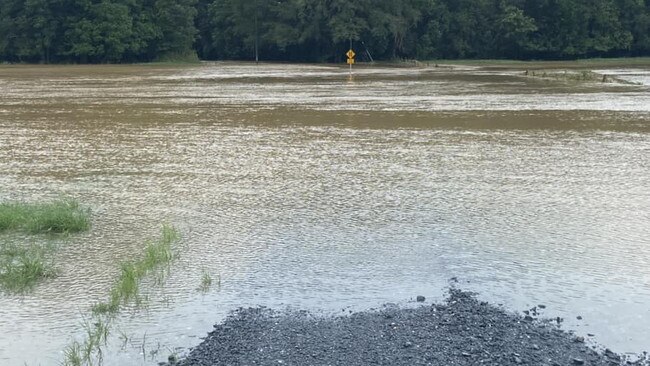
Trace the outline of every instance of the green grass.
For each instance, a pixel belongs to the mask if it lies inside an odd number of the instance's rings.
[[[63,366],[80,366],[84,364],[84,360],[82,354],[82,345],[76,341],[67,346],[63,351],[64,357]]]
[[[23,220],[23,211],[18,205],[14,204],[8,204],[4,203],[0,205],[0,232],[12,229],[18,228]]]
[[[103,359],[103,352],[102,347],[107,345],[110,330],[110,326],[109,322],[96,316],[92,321],[84,320],[83,325],[86,334],[83,342],[74,341],[63,350],[64,357],[63,366],[72,366],[93,365],[97,359],[97,364],[101,366]]]
[[[13,292],[23,292],[30,289],[37,283],[43,279],[55,276],[55,272],[46,259],[46,248],[38,245],[21,246],[14,244],[7,244],[5,243],[0,246],[0,286],[3,290]]]
[[[199,290],[203,292],[207,292],[210,288],[212,284],[213,280],[210,274],[206,272],[205,271],[202,275],[201,280],[200,287],[199,285]]]
[[[107,344],[111,323],[115,315],[120,309],[122,305],[134,300],[139,302],[139,286],[144,277],[162,266],[168,264],[173,258],[172,246],[180,239],[179,233],[173,226],[163,225],[160,236],[155,240],[147,242],[141,258],[133,261],[125,262],[120,265],[120,274],[110,291],[109,300],[92,306],[92,321],[84,321],[83,326],[86,332],[83,342],[75,341],[68,345],[63,352],[63,366],[82,366],[101,365],[103,360],[103,347]],[[119,332],[125,346],[129,338],[124,332]],[[144,338],[143,340],[143,355],[144,351]]]
[[[122,263],[120,267],[120,274],[117,280],[111,289],[109,299],[107,302],[98,303],[93,306],[92,311],[96,314],[117,313],[122,305],[134,300],[137,304],[140,300],[139,293],[139,286],[143,278],[148,274],[161,266],[169,263],[173,258],[172,245],[180,239],[179,233],[174,227],[167,225],[163,225],[160,236],[157,240],[147,242],[144,250],[144,254],[142,258],[135,261]]]
[[[0,233],[13,232],[21,232],[33,234],[53,233],[57,234],[74,233],[88,230],[90,226],[90,213],[88,209],[81,208],[77,201],[69,199],[63,199],[42,203],[6,202],[0,204]],[[47,260],[52,248],[46,245],[22,245],[2,242],[0,246],[0,288],[6,291],[15,292],[22,292],[30,289],[42,279],[54,276],[56,274]]]
[[[209,291],[211,287],[215,284],[219,289],[221,286],[221,279],[220,275],[217,275],[214,279],[207,271],[203,270],[198,289],[198,291],[205,292]]]
[[[52,202],[42,203],[26,203],[20,202],[0,203],[0,232],[9,231],[24,231],[31,234],[48,233],[73,233],[87,231],[90,227],[90,214],[89,210],[81,208],[77,201],[73,200],[57,200]]]

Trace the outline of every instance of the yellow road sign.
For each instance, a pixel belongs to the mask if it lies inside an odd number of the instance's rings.
[[[347,61],[347,63],[351,65],[355,63],[355,60],[352,58],[348,58]]]
[[[355,53],[351,48],[346,54],[349,59],[353,59],[354,58],[356,54]]]

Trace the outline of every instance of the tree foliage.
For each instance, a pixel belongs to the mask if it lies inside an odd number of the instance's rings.
[[[593,57],[650,55],[650,0],[1,0],[0,5],[0,60],[15,62],[45,62],[116,63],[188,58],[196,54],[204,59],[254,59],[256,49],[262,60],[303,61],[340,61],[351,40],[361,58],[371,54],[377,59],[421,58],[480,58],[559,59]]]

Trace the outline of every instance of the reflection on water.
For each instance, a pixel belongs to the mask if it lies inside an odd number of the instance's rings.
[[[55,259],[61,274],[25,296],[0,295],[0,364],[57,364],[71,335],[82,333],[79,322],[92,304],[105,299],[120,262],[141,251],[145,238],[155,236],[162,221],[177,223],[184,234],[184,244],[162,289],[144,284],[149,308],[123,312],[115,330],[130,335],[123,352],[117,339],[106,364],[153,364],[180,346],[194,346],[217,320],[236,307],[251,305],[288,306],[340,312],[341,308],[363,309],[386,302],[399,302],[419,294],[439,300],[449,277],[458,276],[463,287],[479,291],[482,297],[514,309],[546,303],[548,316],[564,316],[569,326],[619,351],[639,351],[650,347],[645,335],[650,323],[650,197],[650,98],[647,86],[580,85],[523,78],[514,71],[493,73],[482,70],[394,69],[361,69],[350,84],[344,68],[309,66],[207,64],[185,68],[154,66],[96,67],[0,67],[0,200],[74,196],[94,209],[92,232],[65,240]],[[204,295],[197,291],[203,271],[222,276],[221,286]]]

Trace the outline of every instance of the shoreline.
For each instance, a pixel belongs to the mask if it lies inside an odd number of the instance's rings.
[[[166,365],[188,366],[215,365],[477,365],[636,365],[650,365],[650,358],[645,352],[633,357],[617,354],[608,349],[600,351],[585,343],[585,339],[559,328],[560,321],[535,318],[535,309],[524,316],[506,311],[488,303],[477,300],[475,294],[451,288],[447,299],[439,304],[428,304],[412,308],[403,308],[388,304],[377,310],[364,311],[336,317],[319,317],[305,311],[293,312],[280,312],[264,308],[240,309],[232,313],[221,323],[214,325],[214,330],[179,361],[173,354]]]
[[[650,67],[650,57],[632,57],[628,58],[593,58],[570,60],[489,60],[425,60],[417,62],[450,66],[472,66],[493,69],[519,69],[523,70],[528,69],[534,70],[541,69],[575,69],[631,67]]]
[[[375,65],[389,67],[437,67],[457,67],[468,66],[498,69],[506,68],[511,69],[577,69],[609,67],[650,67],[650,56],[640,56],[636,57],[600,58],[590,58],[570,60],[527,60],[505,59],[460,59],[420,60],[416,59],[400,60],[379,60],[372,62],[365,62],[357,61],[356,66],[366,67]],[[29,63],[0,61],[0,66],[113,66],[194,66],[206,63],[223,63],[258,64],[253,60],[206,60],[200,59],[189,61],[159,61],[126,63]],[[346,62],[294,62],[278,60],[260,60],[259,64],[317,65],[347,67]]]

